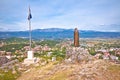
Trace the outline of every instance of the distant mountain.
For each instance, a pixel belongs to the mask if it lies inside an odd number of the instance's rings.
[[[46,29],[38,29],[32,31],[35,32],[37,31],[38,32],[55,32],[64,31],[66,29],[54,28],[48,28]]]
[[[32,38],[37,39],[57,39],[72,38],[73,39],[74,30],[72,29],[67,29],[53,28],[50,28],[46,29],[37,29],[32,31]],[[80,30],[79,33],[81,38],[120,38],[120,32],[104,32],[96,31],[84,30]],[[0,32],[0,38],[4,38],[17,37],[21,37],[28,38],[29,36],[29,31],[15,31],[11,32],[7,31],[9,32]]]

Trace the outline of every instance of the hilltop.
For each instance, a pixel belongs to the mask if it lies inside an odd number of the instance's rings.
[[[52,62],[48,64],[44,65],[46,66],[33,67],[24,72],[17,80],[119,80],[120,78],[119,73],[120,75],[120,65],[115,64],[108,62],[107,62],[103,60],[93,60],[95,61],[91,61],[87,63],[84,63],[84,62],[80,64],[68,64],[62,63]]]
[[[44,64],[40,62],[37,64],[33,64],[31,68],[26,70],[17,80],[119,80],[120,78],[119,73],[120,75],[120,64],[118,64],[111,62],[108,60],[98,59],[89,54],[89,52],[85,49],[78,47],[80,48],[75,48],[69,47],[66,52],[66,56],[64,60],[60,61],[49,61],[43,65]]]

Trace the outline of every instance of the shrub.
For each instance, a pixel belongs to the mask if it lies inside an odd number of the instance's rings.
[[[16,79],[18,75],[17,73],[15,74],[13,74],[11,70],[9,70],[6,72],[5,72],[2,70],[0,70],[0,80],[16,80]]]

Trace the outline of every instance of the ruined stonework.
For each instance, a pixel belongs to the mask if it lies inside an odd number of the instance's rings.
[[[79,47],[79,32],[77,28],[75,28],[74,33],[74,45],[75,47]]]
[[[67,63],[77,63],[75,62],[80,63],[84,61],[87,62],[92,60],[92,56],[89,54],[88,50],[80,47],[70,47],[66,49],[66,59],[65,63],[67,60]]]

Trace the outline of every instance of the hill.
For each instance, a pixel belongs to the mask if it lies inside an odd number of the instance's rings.
[[[46,29],[40,29],[32,30],[32,38],[35,39],[58,39],[71,38],[72,40],[73,36],[73,31],[75,30],[71,29],[65,29],[53,28],[50,28]],[[83,38],[120,38],[120,32],[107,32],[93,31],[80,30],[79,33],[80,33],[80,37]],[[29,31],[13,31],[11,32],[7,31],[5,32],[0,32],[0,38],[6,38],[15,37],[19,37],[28,38],[29,36]]]
[[[61,63],[56,64],[56,62],[54,62],[44,65],[46,66],[36,67],[29,69],[20,76],[17,80],[119,80],[120,78],[119,73],[120,75],[120,65],[110,63],[103,60],[94,60],[96,61],[92,61],[88,63],[74,64],[69,64]]]

